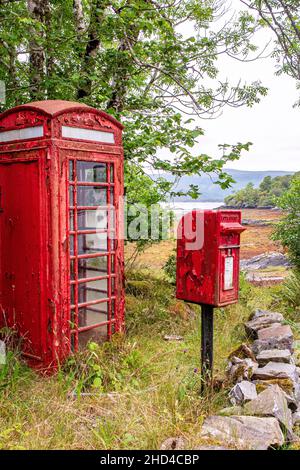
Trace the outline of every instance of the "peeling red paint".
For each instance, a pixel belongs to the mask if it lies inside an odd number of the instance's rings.
[[[239,267],[240,233],[246,229],[241,224],[241,211],[227,210],[212,210],[199,211],[195,210],[183,216],[178,228],[177,255],[177,274],[176,279],[177,289],[176,294],[177,298],[191,302],[210,305],[217,307],[223,306],[237,302],[239,287]],[[199,237],[199,231],[202,231],[203,245],[188,250],[188,245],[196,241],[196,233]]]
[[[93,266],[87,271],[86,286],[94,268],[96,275],[92,278],[107,280],[107,289],[100,302],[79,299],[79,289],[82,298],[82,280],[78,276],[83,274],[85,253],[70,253],[70,240],[79,238],[78,220],[74,227],[70,227],[70,216],[79,217],[79,208],[69,202],[69,190],[76,199],[78,191],[84,193],[83,187],[93,188],[93,193],[98,194],[103,186],[106,197],[105,205],[110,204],[112,196],[118,212],[118,198],[123,194],[123,168],[122,125],[106,113],[78,103],[59,101],[46,101],[27,104],[11,109],[0,115],[0,132],[43,126],[43,137],[0,143],[0,187],[1,191],[0,234],[0,327],[7,326],[16,329],[22,340],[22,350],[30,365],[39,369],[51,372],[78,347],[82,333],[95,330],[94,325],[80,326],[78,317],[80,305],[89,304],[92,314],[102,302],[107,304],[106,321],[99,322],[106,328],[108,339],[113,332],[122,330],[124,326],[124,269],[123,240],[119,239],[120,229],[118,215],[115,222],[115,248],[111,248],[109,230],[106,250],[99,253],[90,253],[88,259],[107,258],[107,271],[100,274]],[[115,144],[110,144],[65,138],[61,134],[62,125],[113,133]],[[69,166],[71,161],[76,168],[82,162],[87,162],[94,167],[100,164],[105,165],[106,181],[89,184],[79,180],[78,170],[73,181],[69,180]],[[96,233],[84,229],[82,251],[87,247],[87,237]],[[72,310],[70,293],[73,288],[76,292],[77,302]],[[70,265],[81,263],[80,274],[77,266],[72,280]],[[114,256],[116,272],[112,272],[110,265]],[[95,208],[85,204],[85,210]],[[113,170],[114,179],[109,178]],[[108,211],[108,223],[110,225],[110,216]],[[93,289],[86,287],[85,292]],[[74,317],[71,324],[71,312]],[[99,289],[95,288],[97,297]]]

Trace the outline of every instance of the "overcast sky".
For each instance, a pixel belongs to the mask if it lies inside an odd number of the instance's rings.
[[[276,66],[275,60],[270,57],[251,62],[245,63],[228,58],[220,60],[219,65],[220,75],[223,79],[227,77],[233,86],[241,79],[243,83],[258,80],[269,89],[268,95],[261,98],[261,102],[250,108],[246,107],[234,108],[224,108],[222,116],[214,120],[198,120],[197,124],[204,129],[205,133],[199,140],[199,145],[194,153],[206,153],[212,156],[218,156],[218,144],[226,143],[233,144],[239,142],[245,143],[251,140],[253,144],[249,152],[244,152],[243,156],[239,161],[229,163],[226,167],[247,170],[277,170],[300,171],[300,108],[293,108],[293,104],[299,99],[300,90],[296,91],[296,81],[285,75],[275,76]],[[263,48],[271,38],[271,33],[267,29],[258,33],[255,42]],[[239,0],[232,0],[232,5],[239,10],[244,9]],[[191,36],[191,29],[186,25],[187,30],[182,33]]]

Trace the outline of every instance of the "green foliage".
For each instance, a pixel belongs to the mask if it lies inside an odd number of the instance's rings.
[[[40,2],[33,12],[29,9],[30,2],[21,0],[17,2],[2,2],[0,29],[0,80],[5,81],[7,94],[6,108],[35,99],[53,99],[78,100],[104,110],[122,120],[125,126],[124,137],[128,200],[134,199],[135,193],[139,191],[139,202],[149,201],[147,190],[140,190],[145,183],[144,174],[160,170],[169,172],[177,177],[208,172],[215,174],[220,185],[225,188],[233,181],[223,168],[226,163],[238,159],[242,151],[249,149],[249,144],[220,145],[220,156],[199,154],[194,149],[204,131],[195,122],[195,118],[215,116],[225,106],[252,106],[267,92],[260,82],[234,85],[220,79],[217,64],[218,57],[221,53],[240,60],[248,59],[256,48],[252,41],[255,25],[253,17],[245,11],[238,14],[227,26],[219,25],[217,19],[223,8],[223,1],[209,0],[202,2],[191,0],[152,2],[145,0],[81,0],[82,16],[75,7],[75,2],[69,1],[47,0]],[[166,193],[172,192],[169,183],[161,179],[154,182],[151,189],[152,199],[163,198]],[[197,197],[200,188],[190,187],[190,196]]]
[[[278,199],[289,187],[293,178],[292,174],[291,175],[278,176],[273,178],[267,175],[256,189],[252,183],[248,183],[246,187],[225,198],[225,202],[227,205],[242,208],[264,206],[270,206],[275,207],[278,203]],[[297,178],[297,173],[293,176]]]
[[[164,266],[163,265],[163,269],[171,283],[174,284],[176,283],[176,253],[172,253],[169,257]]]
[[[299,271],[300,269],[300,176],[298,172],[293,179],[290,188],[277,201],[278,206],[285,211],[285,215],[281,221],[277,224],[273,238],[280,241],[288,250],[290,258],[292,262]]]
[[[287,305],[293,309],[293,318],[295,321],[295,313],[298,312],[298,320],[300,313],[300,271],[295,270],[290,273],[288,277],[285,281],[282,288],[282,294],[281,292],[282,299]]]

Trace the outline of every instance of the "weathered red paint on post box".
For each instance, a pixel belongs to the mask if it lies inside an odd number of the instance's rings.
[[[0,114],[0,328],[8,327],[16,330],[21,340],[23,354],[32,366],[41,369],[52,370],[72,352],[90,339],[109,338],[113,332],[122,330],[124,323],[123,256],[122,218],[119,218],[120,198],[123,194],[123,166],[122,125],[112,117],[103,112],[82,104],[64,101],[42,101],[16,107]]]
[[[241,211],[229,210],[211,210],[199,211],[195,210],[183,216],[178,226],[177,255],[177,286],[176,294],[177,298],[191,302],[219,307],[237,302],[239,287],[239,265],[240,235],[245,229],[241,224]]]

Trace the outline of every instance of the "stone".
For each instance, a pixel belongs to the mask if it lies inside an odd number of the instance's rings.
[[[258,339],[263,340],[265,340],[276,337],[276,338],[284,336],[289,338],[293,340],[293,334],[291,329],[289,325],[283,325],[275,323],[271,326],[260,330],[258,332]],[[293,341],[292,341],[291,346],[293,342]]]
[[[294,386],[298,383],[298,377],[295,365],[290,364],[273,362],[269,362],[268,364],[263,367],[256,369],[253,375],[253,380],[257,380],[282,379],[289,379],[293,382]]]
[[[240,359],[233,356],[226,369],[227,377],[230,383],[234,383],[240,382],[243,380],[250,380],[254,372],[258,367],[258,363],[254,362],[251,358]]]
[[[289,408],[293,411],[296,411],[298,405],[298,401],[295,394],[295,386],[292,380],[288,379],[272,379],[270,380],[254,380],[256,387],[258,393],[260,393],[268,388],[273,385],[278,385],[284,393],[288,403]]]
[[[300,367],[297,367],[296,365],[296,369],[298,376],[299,378],[300,376]]]
[[[283,316],[281,313],[273,312],[268,312],[264,315],[262,315],[255,318],[249,321],[244,324],[246,333],[247,334],[252,337],[256,339],[257,339],[258,335],[258,331],[267,327],[269,327],[273,325],[280,326],[282,321],[284,320]]]
[[[169,341],[183,341],[184,338],[182,336],[174,335],[165,335],[164,338],[164,340]]]
[[[288,403],[285,394],[278,385],[272,385],[258,395],[257,398],[245,404],[244,411],[248,414],[254,416],[270,416],[276,418],[279,422],[284,432],[287,432],[287,436],[290,441],[293,436],[292,428],[293,428],[292,416],[292,412],[288,407]]]
[[[161,444],[160,450],[184,450],[185,448],[185,440],[181,437],[171,437],[167,439]]]
[[[214,439],[221,445],[238,447],[238,449],[253,450],[266,450],[271,447],[275,447],[282,446],[284,442],[284,437],[276,418],[271,417],[237,416],[209,416],[204,422],[201,433],[201,437]]]
[[[242,406],[238,406],[238,405],[236,406],[226,407],[222,409],[219,411],[219,415],[226,416],[238,415],[242,415],[243,414],[243,410]]]
[[[292,417],[293,421],[293,425],[296,426],[300,426],[300,405],[295,412]]]
[[[277,267],[279,266],[290,267],[290,263],[286,255],[278,252],[271,252],[269,253],[265,253],[258,255],[254,257],[240,262],[241,270],[246,271],[251,270],[255,270],[264,269],[270,267]]]
[[[259,309],[255,309],[253,313],[250,316],[249,321],[258,319],[259,318],[268,316],[270,314],[276,314],[279,312],[272,312],[268,310]],[[283,320],[279,320],[280,323]],[[278,314],[281,315],[283,314]]]
[[[256,387],[254,383],[247,381],[243,380],[234,386],[229,393],[230,402],[234,405],[240,405],[248,401],[255,399],[257,396]]]
[[[290,326],[286,325],[273,325],[273,326],[259,330],[257,334],[258,334],[258,339],[253,342],[252,346],[252,350],[256,356],[264,350],[281,349],[287,349],[293,352],[293,335]]]
[[[261,352],[261,353],[257,355],[256,359],[259,365],[262,366],[266,365],[269,362],[277,362],[290,363],[291,361],[291,354],[290,350],[286,349],[281,350],[277,349],[272,349],[274,350],[265,350]]]
[[[234,357],[241,359],[251,358],[254,362],[256,361],[255,356],[252,351],[252,350],[247,344],[243,343],[240,346],[232,352],[228,357],[229,360]]]

